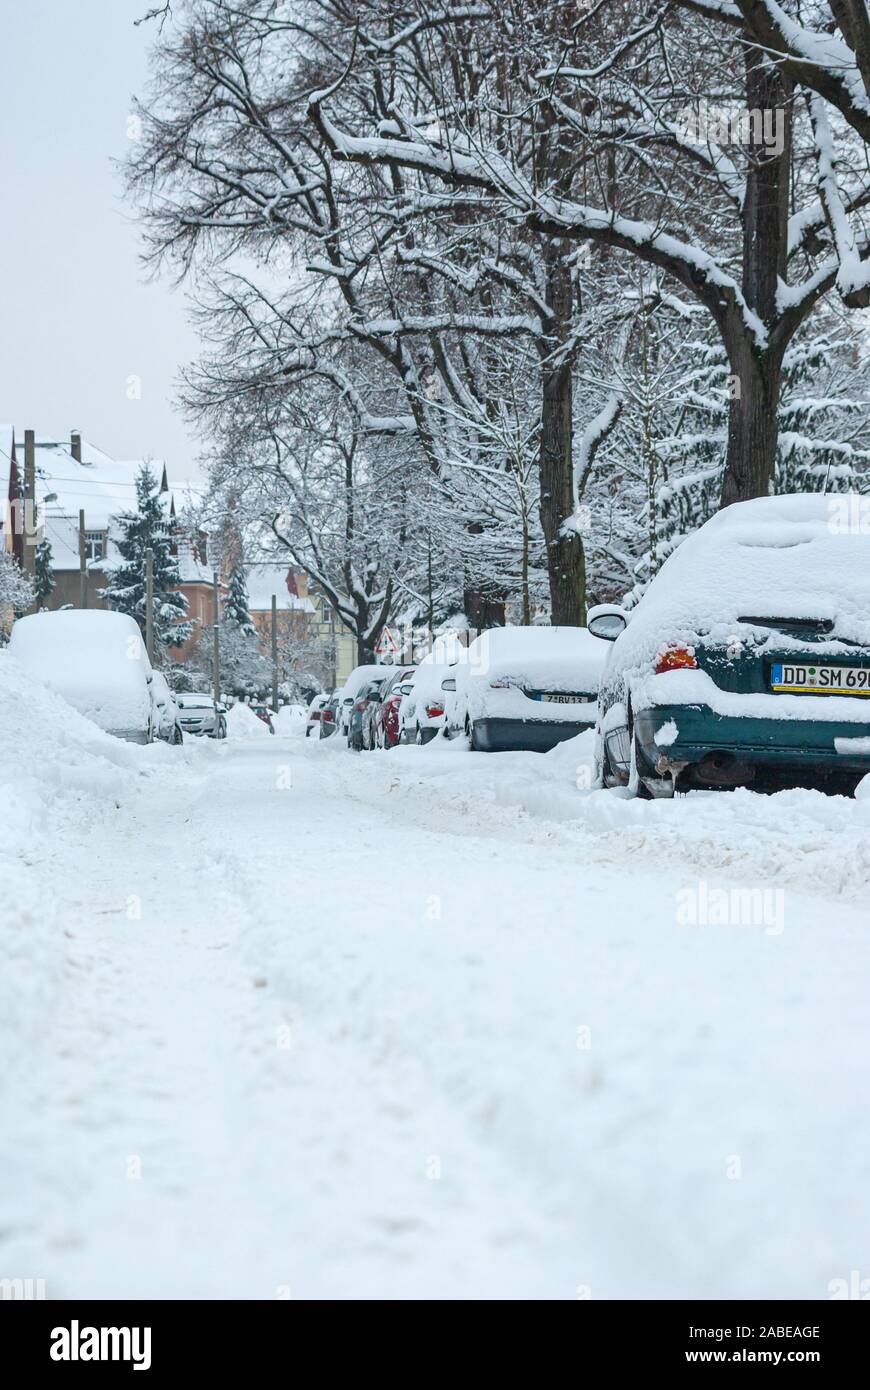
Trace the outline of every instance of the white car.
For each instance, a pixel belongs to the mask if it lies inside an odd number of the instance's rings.
[[[595,726],[599,683],[610,646],[584,628],[533,626],[498,628],[485,631],[471,643],[456,670],[457,692],[454,718],[459,728],[469,736],[475,751],[531,750],[545,752],[559,743]]]
[[[152,671],[151,694],[154,713],[153,720],[155,735],[162,740],[171,744],[182,744],[183,736],[179,710],[173,693],[161,671]]]
[[[102,610],[67,610],[29,615],[15,621],[8,646],[8,653],[45,685],[104,730],[127,741],[150,743],[156,734],[155,706],[151,693],[153,672],[138,625],[128,615]]]
[[[430,742],[442,729],[446,729],[451,718],[456,686],[456,664],[434,661],[427,657],[417,667],[410,684],[410,688],[403,698],[399,710],[400,742],[423,744]]]
[[[339,701],[337,711],[337,720],[338,732],[346,737],[349,735],[351,717],[355,701],[365,686],[373,681],[385,678],[389,673],[389,668],[381,664],[369,664],[356,667],[349,675],[345,684],[339,691]]]
[[[217,739],[225,739],[227,735],[226,706],[222,703],[216,703],[212,695],[196,692],[184,692],[177,695],[176,702],[178,706],[180,723],[184,732],[195,735],[204,735]]]

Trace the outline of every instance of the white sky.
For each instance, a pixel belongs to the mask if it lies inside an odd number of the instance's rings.
[[[62,440],[73,426],[114,458],[159,457],[167,459],[171,479],[194,476],[199,446],[172,402],[179,368],[197,355],[197,339],[186,321],[184,293],[172,289],[169,279],[148,283],[138,258],[139,240],[132,211],[121,199],[120,176],[109,161],[128,151],[127,123],[133,93],[142,94],[147,72],[147,52],[156,32],[153,23],[135,28],[132,21],[147,11],[153,0],[32,0],[0,7],[0,52],[3,56],[3,116],[0,125],[0,171],[3,213],[0,234],[3,328],[0,338],[0,419]],[[127,380],[134,375],[141,379],[141,400],[127,399]]]

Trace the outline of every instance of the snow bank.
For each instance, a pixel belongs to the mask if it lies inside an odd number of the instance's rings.
[[[436,827],[472,814],[477,829],[537,843],[561,843],[575,855],[580,875],[584,865],[667,867],[677,876],[686,870],[825,894],[827,900],[862,901],[870,888],[870,776],[864,779],[854,799],[798,788],[766,796],[750,790],[695,792],[674,799],[649,801],[630,797],[624,789],[603,790],[593,787],[594,732],[590,730],[560,744],[548,753],[506,752],[494,757],[464,757],[467,740],[435,741],[425,747],[404,746],[390,751],[385,759],[362,760],[361,771],[372,777],[373,790],[386,791],[408,821]]]
[[[282,705],[273,717],[276,734],[284,736],[295,737],[304,736],[308,716],[305,708],[299,705]]]
[[[7,651],[0,651],[0,801],[4,829],[0,842],[0,962],[0,1020],[3,1026],[3,1065],[0,1082],[15,1072],[13,1057],[28,1050],[45,1027],[64,967],[64,949],[57,939],[56,894],[51,888],[51,844],[65,823],[91,824],[116,815],[119,803],[141,773],[170,749],[132,746],[107,734],[40,682]]]
[[[270,737],[269,727],[261,720],[257,716],[246,703],[239,701],[228,710],[226,718],[228,738],[237,739],[255,738],[261,736]]]
[[[142,771],[145,750],[112,737],[32,676],[8,651],[0,653],[0,802],[4,811],[3,851],[8,852],[31,846],[45,825],[46,815],[59,797],[90,796],[103,802],[120,794],[129,784],[129,779]]]

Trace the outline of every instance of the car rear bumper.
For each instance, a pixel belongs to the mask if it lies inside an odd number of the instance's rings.
[[[636,714],[634,725],[639,748],[650,767],[662,776],[680,765],[696,764],[716,754],[723,755],[723,765],[730,757],[749,766],[814,770],[824,773],[864,773],[870,771],[870,721],[861,724],[837,721],[724,716],[703,705],[656,706]],[[864,741],[865,747],[855,747],[857,741]]]
[[[473,726],[475,743],[482,751],[548,751],[558,744],[594,727],[591,721],[553,722],[525,720],[517,718],[488,718],[474,720]]]

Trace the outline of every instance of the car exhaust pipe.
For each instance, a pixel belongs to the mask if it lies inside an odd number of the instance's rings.
[[[715,751],[708,754],[699,762],[693,766],[691,772],[692,780],[718,787],[738,786],[753,780],[756,774],[755,765],[739,760],[734,754],[722,751]]]

